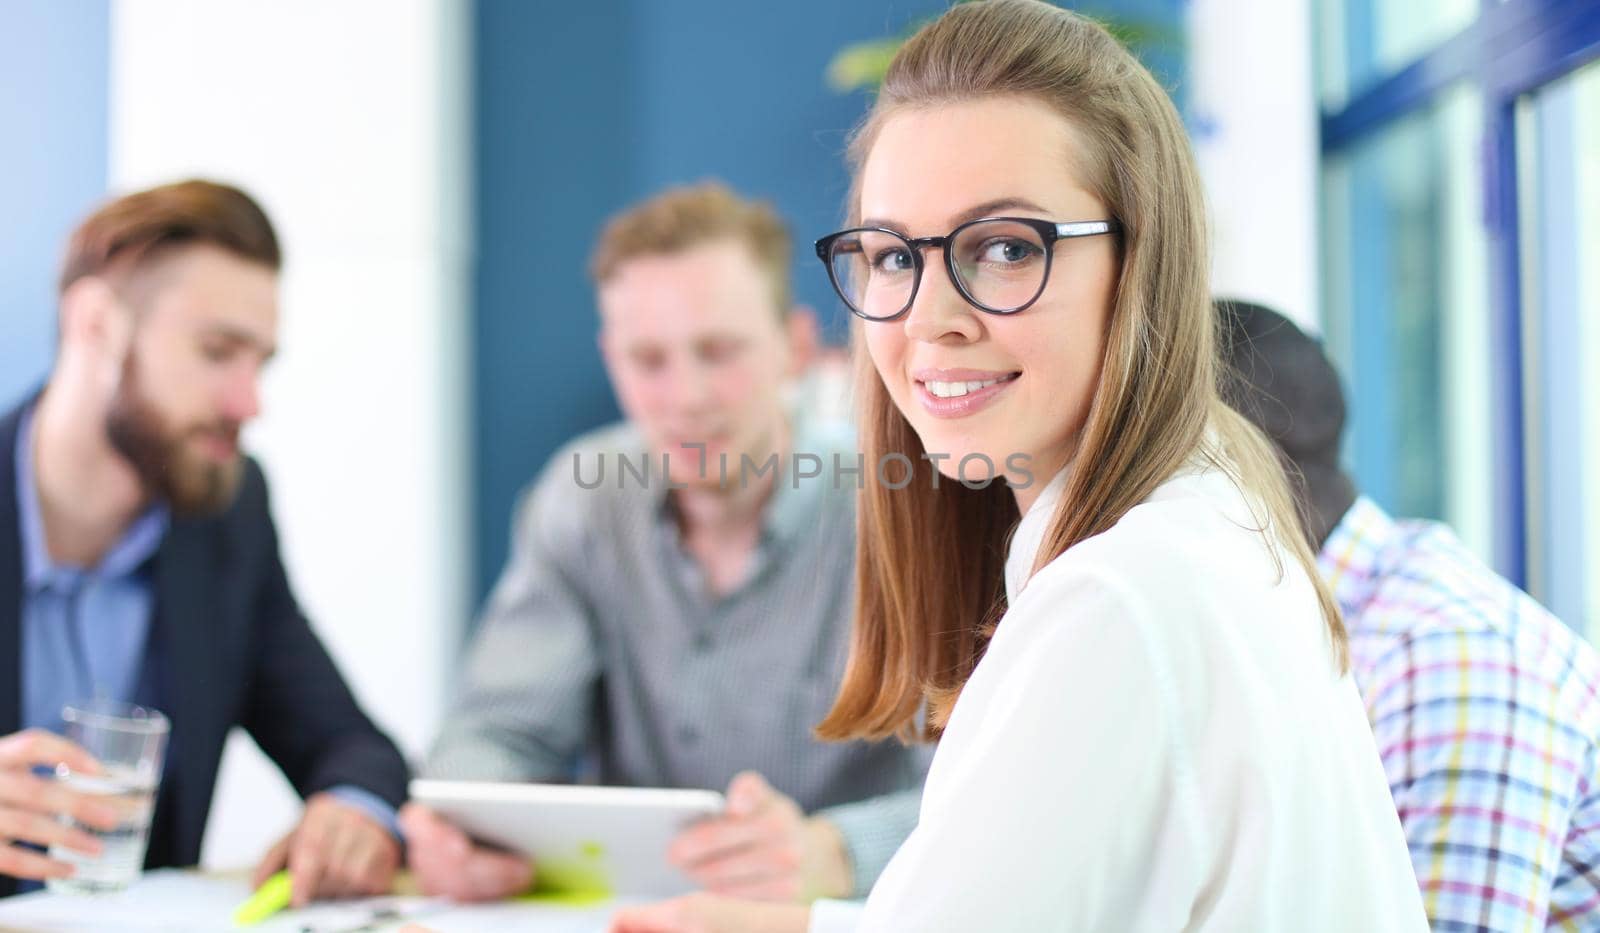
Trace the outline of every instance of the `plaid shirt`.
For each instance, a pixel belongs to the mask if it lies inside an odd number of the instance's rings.
[[[1448,529],[1435,523],[1394,521],[1369,500],[1359,498],[1330,536],[1320,556],[1321,570],[1332,585],[1349,629],[1352,660],[1435,931],[1600,930],[1600,784],[1596,751],[1600,736],[1600,659],[1594,649],[1530,598],[1480,563]]]

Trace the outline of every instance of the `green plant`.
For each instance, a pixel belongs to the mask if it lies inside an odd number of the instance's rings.
[[[834,55],[826,68],[825,77],[829,86],[840,94],[859,90],[876,90],[881,84],[891,62],[902,45],[926,21],[918,21],[899,36],[850,43]],[[1080,8],[1076,11],[1095,19],[1142,60],[1152,53],[1181,48],[1183,37],[1182,32],[1160,21],[1124,17],[1098,8]]]

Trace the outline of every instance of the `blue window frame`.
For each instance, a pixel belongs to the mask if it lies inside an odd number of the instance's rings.
[[[1477,422],[1462,428],[1485,437],[1480,551],[1502,574],[1527,587],[1575,626],[1600,625],[1576,580],[1600,576],[1600,553],[1570,505],[1581,472],[1572,459],[1581,445],[1560,427],[1600,409],[1574,402],[1581,365],[1565,348],[1578,344],[1579,303],[1594,301],[1594,293],[1576,286],[1577,261],[1564,246],[1575,223],[1549,195],[1573,177],[1571,160],[1592,158],[1588,149],[1571,149],[1571,112],[1559,92],[1540,93],[1600,58],[1600,4],[1592,0],[1323,0],[1322,24],[1336,23],[1344,34],[1321,43],[1344,87],[1333,87],[1321,118],[1325,239],[1331,217],[1347,243],[1325,243],[1324,295],[1337,295],[1346,319],[1330,307],[1329,337],[1338,355],[1341,333],[1353,400],[1352,467],[1370,493],[1391,508],[1410,504],[1433,517],[1456,518],[1442,502],[1407,497],[1405,464],[1419,448],[1434,459],[1442,483],[1461,447],[1433,428],[1463,414],[1443,390],[1432,400],[1441,410],[1434,423],[1411,424],[1405,414],[1427,404],[1408,394],[1407,379],[1449,387],[1448,374],[1417,374],[1395,355],[1407,328],[1462,329],[1471,305],[1422,288],[1423,308],[1393,288],[1396,264],[1434,263],[1433,271],[1459,278],[1483,275],[1483,326],[1457,341],[1478,353],[1483,384]],[[1445,124],[1465,93],[1476,108],[1470,201],[1481,213],[1482,269],[1473,270],[1474,246],[1408,257],[1390,196],[1406,166],[1372,156],[1387,147],[1432,168],[1449,161],[1426,143],[1446,137],[1417,128]],[[1449,181],[1426,179],[1412,216],[1460,222],[1461,210],[1451,214]],[[1383,61],[1382,48],[1407,47],[1396,31],[1431,39],[1403,64]],[[1535,197],[1548,209],[1534,212],[1524,200]],[[1443,238],[1436,226],[1414,239]],[[1424,141],[1395,150],[1408,135]],[[1443,22],[1448,35],[1427,32]],[[1581,317],[1600,315],[1592,306]]]

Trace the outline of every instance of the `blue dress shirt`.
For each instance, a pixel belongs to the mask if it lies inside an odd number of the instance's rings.
[[[156,595],[149,565],[167,531],[171,516],[165,505],[155,504],[143,511],[93,569],[56,563],[49,555],[34,475],[32,422],[35,409],[31,407],[21,415],[15,456],[23,576],[21,726],[62,732],[61,709],[70,702],[95,698],[130,702],[154,685],[138,683],[142,672],[152,669],[144,661]],[[366,813],[399,838],[395,810],[375,794],[355,785],[338,785],[329,792]]]
[[[154,602],[154,586],[147,565],[158,549],[170,521],[166,507],[155,504],[143,512],[97,564],[89,569],[54,562],[48,552],[33,471],[32,410],[22,416],[15,453],[23,578],[22,629],[22,727],[62,731],[61,709],[69,702],[94,698],[130,701],[142,685],[136,681],[142,668]]]

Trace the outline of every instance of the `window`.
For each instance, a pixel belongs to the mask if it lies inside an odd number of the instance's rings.
[[[1519,98],[1516,107],[1521,299],[1524,316],[1524,371],[1529,589],[1561,617],[1591,636],[1600,634],[1600,442],[1600,269],[1594,258],[1600,255],[1600,62]]]
[[[1326,0],[1319,11],[1322,104],[1329,109],[1338,108],[1386,78],[1423,57],[1433,48],[1472,25],[1481,0]]]
[[[1325,331],[1352,398],[1347,460],[1362,489],[1394,513],[1449,521],[1479,555],[1586,635],[1600,636],[1600,430],[1600,262],[1600,108],[1600,4],[1580,0],[1320,0],[1317,11],[1322,117],[1322,288]]]
[[[1350,415],[1345,455],[1361,489],[1393,514],[1447,520],[1486,562],[1492,559],[1491,439],[1483,413],[1489,406],[1488,249],[1481,193],[1481,98],[1474,87],[1457,85],[1427,109],[1399,118],[1353,147],[1326,159],[1323,179],[1324,307],[1328,345],[1345,379]]]

